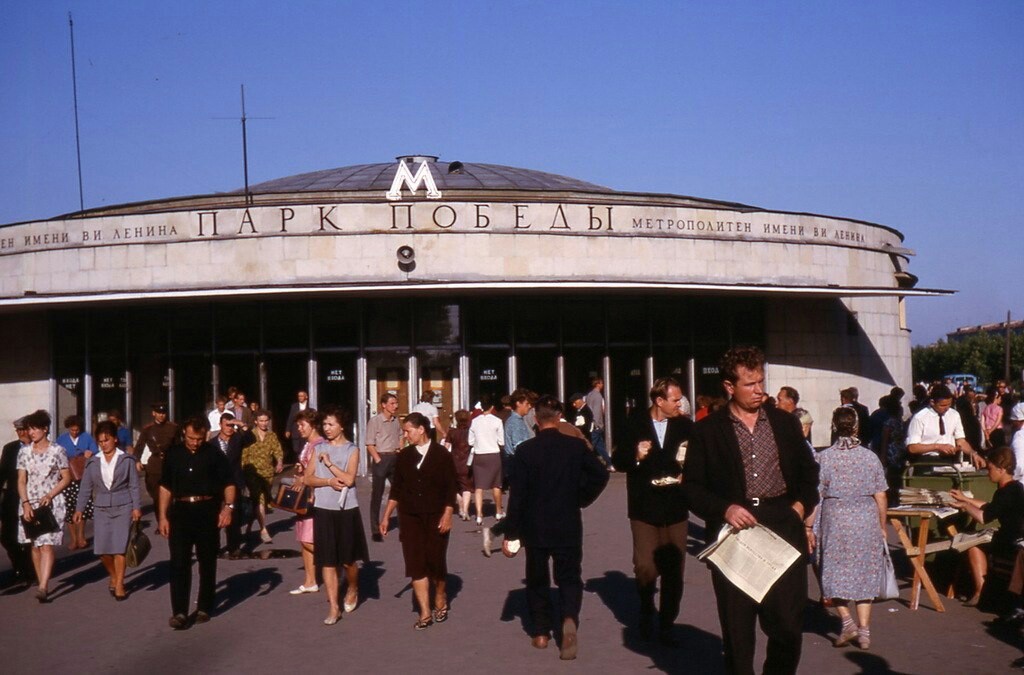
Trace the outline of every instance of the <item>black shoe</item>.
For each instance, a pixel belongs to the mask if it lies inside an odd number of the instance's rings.
[[[231,560],[237,560],[241,558],[242,554],[241,549],[237,548],[229,551],[228,552],[226,557]]]
[[[383,542],[383,536],[378,532],[374,532],[371,537],[372,541],[377,542]]]
[[[182,614],[175,614],[169,619],[168,625],[175,630],[184,630],[188,628],[188,619],[186,615]]]
[[[193,623],[198,625],[199,624],[203,624],[209,622],[211,618],[209,613],[200,610],[196,612]]]

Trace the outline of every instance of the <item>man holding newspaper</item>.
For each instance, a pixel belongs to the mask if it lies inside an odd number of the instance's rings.
[[[693,511],[705,519],[709,544],[724,525],[739,531],[759,525],[791,545],[800,556],[788,566],[759,602],[731,582],[718,567],[711,568],[723,639],[726,670],[735,674],[753,673],[755,642],[754,626],[758,617],[768,638],[765,673],[796,673],[800,658],[804,607],[807,596],[807,538],[802,520],[818,503],[818,467],[802,435],[798,421],[791,414],[764,407],[764,354],[755,347],[735,347],[725,354],[718,369],[730,404],[696,424],[686,460],[684,490]]]

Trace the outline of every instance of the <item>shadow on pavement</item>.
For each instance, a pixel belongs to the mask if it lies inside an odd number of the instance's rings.
[[[621,571],[606,571],[603,577],[587,580],[585,584],[586,591],[597,594],[623,628],[621,632],[623,646],[632,651],[650,658],[654,669],[669,673],[687,672],[718,673],[725,672],[722,657],[722,642],[719,636],[690,625],[677,625],[674,634],[679,640],[679,648],[667,648],[655,642],[643,640],[638,630],[640,604],[634,580]]]
[[[106,570],[100,562],[98,558],[95,558],[96,564],[87,568],[81,570],[68,577],[60,579],[54,593],[51,594],[51,600],[55,600],[59,598],[74,592],[87,585],[109,579]]]
[[[385,572],[382,561],[376,560],[372,560],[365,563],[361,568],[359,574],[360,597],[364,599],[380,599],[380,579],[384,576]]]
[[[218,582],[216,589],[215,604],[215,613],[224,614],[250,597],[267,595],[280,585],[283,580],[280,574],[274,569],[266,568],[242,572],[231,576]]]
[[[168,560],[163,560],[146,567],[141,568],[135,571],[129,570],[126,576],[125,585],[129,593],[144,590],[155,590],[164,586],[169,583],[169,572],[170,564]]]
[[[864,652],[849,652],[843,655],[856,666],[860,668],[855,675],[910,675],[899,671],[893,670],[885,659],[877,655]]]
[[[507,595],[506,599],[501,611],[500,620],[504,622],[510,622],[518,618],[524,633],[528,636],[532,634],[530,630],[530,622],[526,589],[521,587],[510,591]],[[521,580],[520,584],[524,585],[526,580]]]

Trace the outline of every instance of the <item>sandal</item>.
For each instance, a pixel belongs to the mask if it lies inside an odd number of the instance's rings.
[[[437,623],[442,623],[446,621],[448,617],[450,607],[446,606],[442,608],[434,609],[432,613],[433,621]]]
[[[430,617],[426,619],[419,619],[414,625],[415,630],[420,631],[424,630],[430,627],[434,622]]]

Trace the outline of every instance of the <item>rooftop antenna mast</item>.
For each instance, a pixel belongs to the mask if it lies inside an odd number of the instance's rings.
[[[243,162],[244,184],[245,204],[253,204],[253,199],[249,187],[247,147],[247,121],[250,119],[258,119],[262,120],[275,118],[271,117],[256,117],[250,118],[246,116],[245,101],[245,92],[244,83],[241,86],[241,117]],[[235,118],[217,117],[216,119],[237,119]]]
[[[70,40],[72,73],[73,85],[73,93],[75,128],[78,180],[80,203],[80,210],[84,212],[84,197],[82,175],[79,123],[78,105],[77,96],[77,80],[74,43],[73,21],[71,12],[68,12]]]

